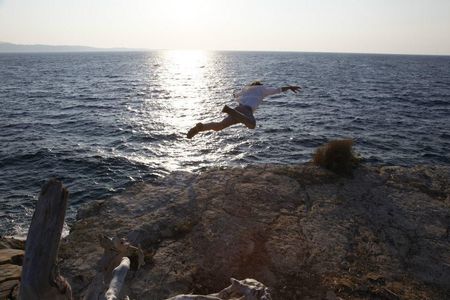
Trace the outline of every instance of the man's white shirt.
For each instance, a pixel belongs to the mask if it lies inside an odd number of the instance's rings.
[[[258,85],[256,86],[247,86],[237,93],[234,94],[237,101],[242,105],[251,107],[253,112],[255,111],[257,107],[261,104],[264,98],[272,95],[277,94],[282,92],[281,88],[276,88],[266,87],[262,85]]]

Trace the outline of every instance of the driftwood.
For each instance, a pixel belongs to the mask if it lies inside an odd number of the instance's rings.
[[[123,257],[121,263],[115,268],[113,272],[113,276],[108,289],[105,295],[106,299],[109,300],[117,300],[120,293],[127,273],[130,267],[130,259],[127,257]]]
[[[19,298],[23,300],[34,299],[72,299],[71,287],[63,277],[59,274],[59,270],[56,263],[61,235],[63,227],[68,197],[68,193],[60,181],[53,179],[44,185],[39,196],[28,233],[25,250],[25,256],[22,271]]]
[[[128,257],[129,256],[137,254],[138,260],[138,269],[144,264],[144,256],[140,247],[135,247],[128,243],[125,239],[113,238],[109,238],[103,235],[99,235],[100,244],[104,249],[104,253],[98,264],[97,274],[90,285],[83,299],[87,300],[118,299],[124,281],[127,273],[130,267],[130,261]]]
[[[268,288],[261,283],[253,279],[245,279],[240,281],[233,278],[231,278],[231,285],[228,287],[217,293],[208,295],[179,295],[166,300],[229,300],[233,299],[250,300],[271,300],[271,296]]]

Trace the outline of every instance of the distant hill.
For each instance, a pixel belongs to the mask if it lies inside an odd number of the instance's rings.
[[[14,53],[37,52],[89,52],[112,51],[144,51],[145,49],[120,48],[100,48],[84,46],[78,46],[64,45],[60,46],[50,45],[43,45],[39,44],[33,45],[25,45],[17,44],[2,42],[0,40],[0,53]]]

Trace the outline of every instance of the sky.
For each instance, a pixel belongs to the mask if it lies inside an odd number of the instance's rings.
[[[125,47],[129,48],[276,51],[341,52],[367,53],[430,54],[450,55],[450,0],[38,0],[0,0],[0,41],[21,44],[77,45],[100,47]]]

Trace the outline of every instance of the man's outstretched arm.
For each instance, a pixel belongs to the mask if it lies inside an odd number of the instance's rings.
[[[284,86],[286,87],[281,87],[281,91],[284,92],[288,90],[290,90],[295,93],[297,93],[300,89],[301,91],[301,87],[299,86]]]
[[[286,92],[284,91],[290,90],[296,93],[301,89],[299,86],[287,86],[283,87],[275,88],[268,87],[264,87],[263,96],[265,97],[281,93],[282,92]]]

